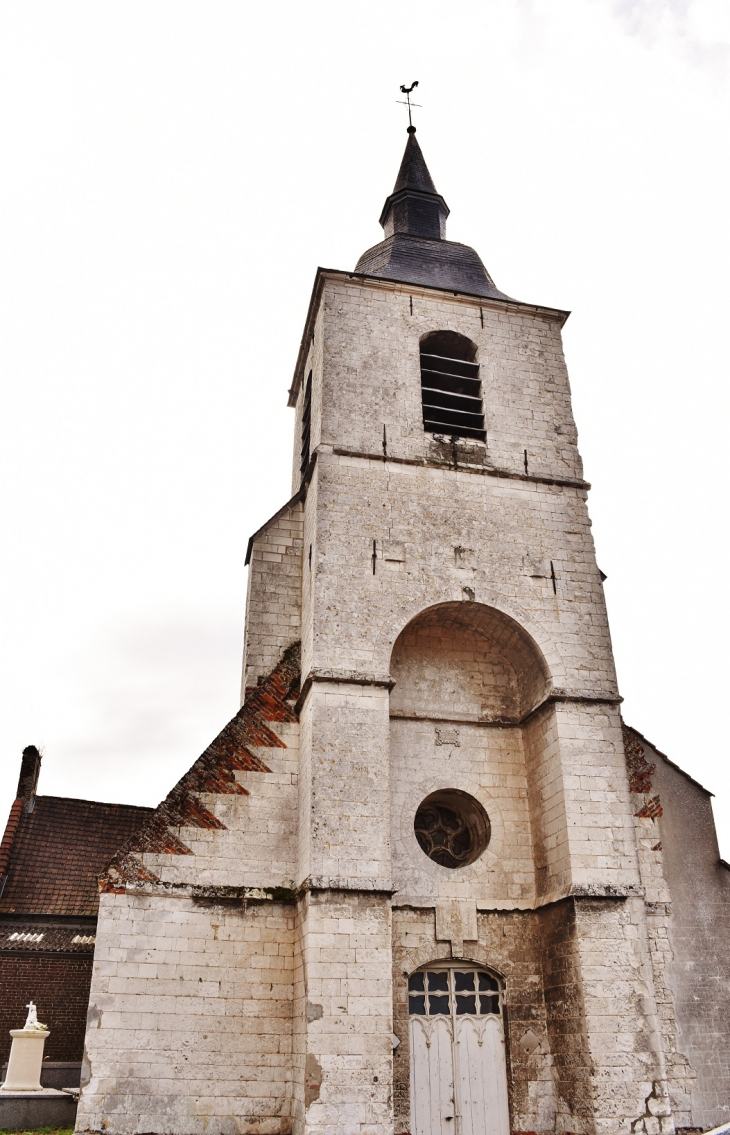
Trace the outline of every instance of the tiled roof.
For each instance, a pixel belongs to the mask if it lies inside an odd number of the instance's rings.
[[[18,798],[12,804],[4,835],[0,844],[0,879],[4,878],[6,873],[14,840],[23,810],[23,801]]]
[[[20,921],[7,922],[3,921],[0,925],[0,952],[52,952],[93,954],[95,941],[95,925],[66,925],[40,924],[36,922]]]
[[[221,829],[226,827],[201,800],[201,794],[249,794],[234,776],[237,771],[271,771],[264,762],[248,749],[258,747],[280,748],[287,747],[266,722],[290,722],[298,720],[295,707],[300,681],[300,643],[295,643],[287,649],[277,666],[253,688],[247,691],[244,705],[177,784],[140,829],[114,857],[100,879],[101,888],[109,892],[123,892],[127,883],[159,882],[143,863],[141,857],[145,852],[188,855],[192,853],[179,837],[180,827]]]
[[[98,875],[115,853],[141,826],[153,809],[49,796],[36,796],[32,812],[20,811],[13,805],[8,831],[8,857],[7,877],[0,901],[0,913],[94,916],[98,910]],[[16,827],[10,846],[11,827]]]

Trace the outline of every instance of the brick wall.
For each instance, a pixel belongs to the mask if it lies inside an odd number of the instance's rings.
[[[11,1041],[8,1033],[10,1029],[22,1028],[27,1015],[26,1005],[31,998],[37,1005],[39,1019],[50,1027],[50,1035],[45,1046],[44,1057],[53,1061],[80,1061],[83,1054],[84,1037],[92,969],[92,956],[73,956],[12,953],[0,954],[0,1064],[8,1059]]]

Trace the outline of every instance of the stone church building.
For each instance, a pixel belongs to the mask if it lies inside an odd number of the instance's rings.
[[[474,249],[446,240],[447,210],[410,127],[403,162],[380,219],[386,238],[362,256],[354,271],[318,270],[289,397],[296,414],[292,497],[250,540],[242,708],[103,872],[78,1130],[186,1135],[510,1135],[652,1135],[706,1130],[730,1119],[729,873],[718,854],[708,793],[622,722],[601,575],[596,562],[560,333],[568,312],[512,300],[497,288]]]

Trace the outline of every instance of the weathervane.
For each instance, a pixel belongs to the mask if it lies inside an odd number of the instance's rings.
[[[409,88],[404,85],[400,86],[400,91],[406,95],[406,101],[398,100],[399,105],[407,105],[408,109],[409,121],[408,133],[415,133],[415,127],[413,127],[411,113],[411,108],[418,106],[420,109],[420,104],[411,103],[410,96],[411,92],[419,85],[418,81],[414,81]]]

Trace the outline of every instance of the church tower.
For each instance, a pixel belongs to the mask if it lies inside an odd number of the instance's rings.
[[[636,812],[627,766],[601,574],[596,563],[561,337],[567,312],[514,300],[498,290],[474,249],[446,240],[447,204],[437,191],[411,126],[399,175],[380,217],[385,237],[348,272],[318,269],[290,393],[296,420],[291,500],[250,539],[243,707],[162,804],[144,831],[116,857],[105,874],[79,1130],[336,1135],[507,1135],[511,1132],[659,1135],[690,1123],[690,1064],[677,1050],[677,1025],[664,971],[668,894],[655,811]]]

